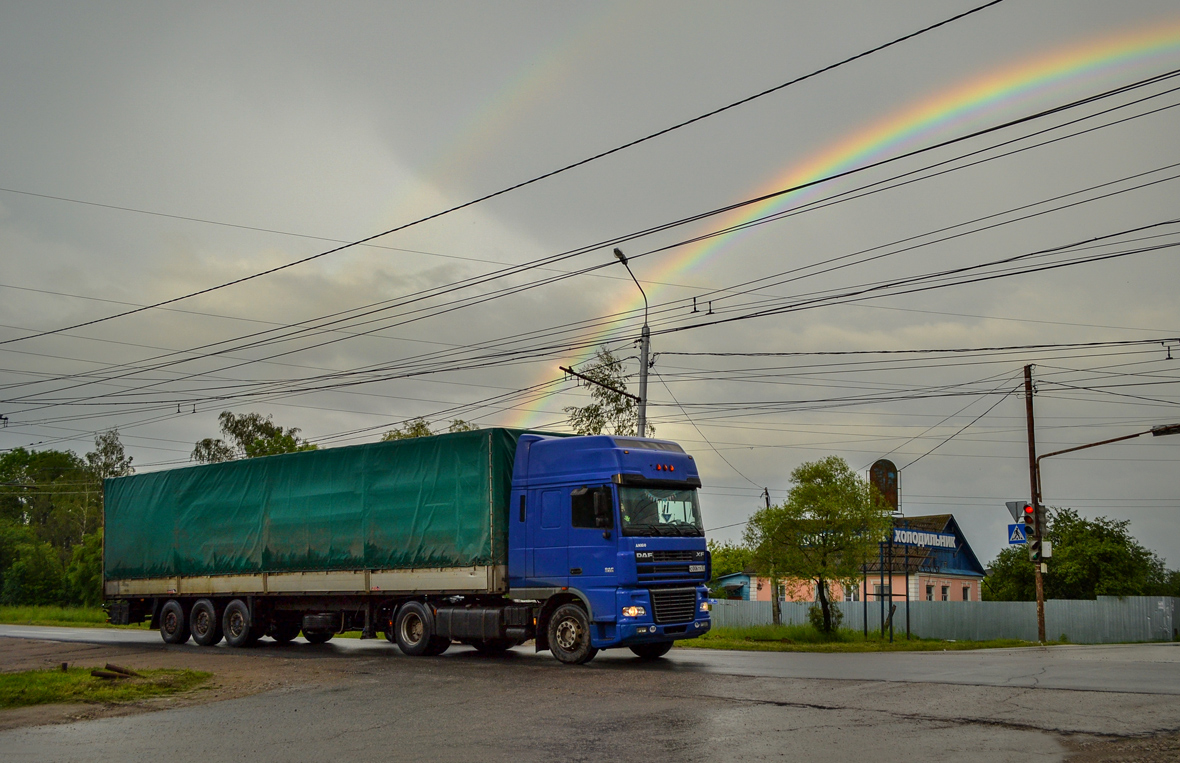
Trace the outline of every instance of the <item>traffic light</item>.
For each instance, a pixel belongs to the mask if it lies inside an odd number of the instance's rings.
[[[1025,503],[1022,508],[1023,516],[1023,521],[1029,558],[1035,563],[1041,562],[1041,541],[1037,525],[1038,513],[1032,504]]]

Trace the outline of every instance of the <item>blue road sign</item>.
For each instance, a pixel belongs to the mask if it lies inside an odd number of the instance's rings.
[[[1008,524],[1008,541],[1010,545],[1027,544],[1027,539],[1025,533],[1025,529],[1023,524]]]

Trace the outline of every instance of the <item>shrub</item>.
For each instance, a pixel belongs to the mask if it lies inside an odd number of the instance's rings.
[[[823,611],[819,604],[815,603],[808,609],[808,618],[811,626],[821,633],[824,632],[824,622]],[[833,633],[840,629],[843,619],[843,613],[841,609],[837,607],[830,607],[830,615]]]

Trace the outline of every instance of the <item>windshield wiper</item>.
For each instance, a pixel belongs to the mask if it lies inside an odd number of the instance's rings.
[[[693,524],[679,520],[672,522],[671,526],[677,530],[677,534],[683,537],[698,537],[703,535],[702,529]]]

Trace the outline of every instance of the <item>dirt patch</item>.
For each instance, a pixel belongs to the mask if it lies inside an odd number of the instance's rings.
[[[1102,739],[1084,742],[1064,741],[1075,752],[1066,759],[1072,763],[1131,763],[1173,763],[1180,759],[1180,732],[1140,738]]]
[[[285,657],[281,646],[273,645],[256,650],[200,649],[193,647],[145,646],[119,646],[45,641],[0,637],[0,672],[15,672],[59,667],[64,662],[73,667],[100,667],[109,662],[133,669],[173,668],[207,671],[213,674],[212,679],[194,690],[177,695],[116,704],[58,704],[0,710],[0,731],[18,727],[62,723],[126,715],[224,700],[274,690],[334,682],[348,673],[346,660],[325,655],[313,660]]]

